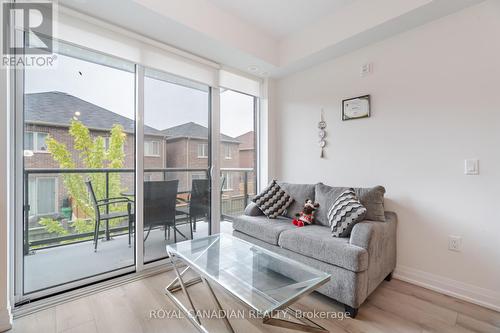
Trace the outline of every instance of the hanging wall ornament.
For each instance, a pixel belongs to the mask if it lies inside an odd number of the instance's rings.
[[[320,156],[320,158],[324,158],[324,149],[326,146],[326,133],[325,129],[326,127],[326,123],[324,119],[324,113],[323,109],[321,109],[320,122],[319,121],[318,126],[319,132],[318,130],[319,141],[319,145],[321,149]]]

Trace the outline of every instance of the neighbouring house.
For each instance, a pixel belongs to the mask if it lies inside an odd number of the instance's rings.
[[[240,167],[245,168],[254,168],[255,164],[255,135],[254,131],[250,131],[235,138],[240,142],[239,149],[239,163]]]
[[[208,169],[208,163],[209,153],[208,128],[194,122],[189,122],[166,129],[162,131],[166,138],[167,143],[166,147],[169,158],[167,162],[167,167],[172,168],[201,169]],[[221,169],[234,168],[239,168],[239,146],[240,142],[236,139],[227,135],[221,134],[221,150],[220,165]],[[239,177],[238,172],[224,171],[223,169],[222,174],[224,177],[223,193],[229,196],[233,192],[239,192]],[[173,176],[180,180],[179,185],[180,189],[189,189],[192,179],[206,178],[206,171],[198,171],[194,172],[180,172]]]
[[[256,142],[255,131],[250,131],[235,138],[240,142],[239,149],[239,166],[242,168],[249,168],[255,170],[256,159],[255,146]],[[247,172],[248,188],[248,192],[251,194],[255,194],[255,181],[256,177],[255,172]],[[240,180],[240,184],[244,184],[244,179]]]
[[[124,148],[125,155],[124,168],[133,170],[135,166],[135,125],[133,120],[67,93],[53,91],[47,92],[26,94],[25,103],[24,165],[26,169],[58,169],[59,165],[47,150],[45,140],[49,135],[65,145],[72,153],[78,168],[84,167],[77,150],[73,148],[74,142],[68,131],[72,119],[78,119],[88,128],[93,137],[102,136],[107,147],[111,127],[116,124],[122,125],[127,136]],[[146,181],[165,179],[179,179],[179,192],[190,191],[192,179],[205,178],[209,163],[209,151],[208,128],[193,122],[183,124],[160,131],[149,126],[144,127],[145,136],[144,149],[144,177]],[[225,206],[227,211],[242,209],[244,188],[244,173],[233,169],[254,167],[253,131],[236,138],[221,134],[221,150],[220,165],[224,181],[222,191]],[[62,180],[61,174],[38,173],[29,175],[30,222],[35,224],[41,216],[58,216],[68,195]],[[132,171],[120,175],[124,189],[132,190],[134,185],[134,175]],[[247,194],[254,193],[255,174],[250,171],[247,175],[248,183]],[[165,172],[147,170],[164,168],[199,169],[198,171],[173,171]],[[78,212],[74,210],[73,215],[78,216]]]
[[[135,168],[135,124],[133,120],[69,94],[61,92],[46,92],[26,94],[24,102],[25,129],[24,136],[24,167],[28,170],[34,168],[52,169],[60,167],[47,150],[45,140],[49,135],[65,145],[72,153],[78,168],[84,167],[76,151],[73,147],[73,140],[68,131],[71,120],[75,118],[79,120],[88,128],[93,137],[102,136],[107,147],[111,128],[115,124],[122,125],[127,136],[124,148],[125,155],[124,168]],[[29,195],[31,220],[36,223],[38,217],[58,214],[67,194],[60,174],[48,174],[34,174],[29,176]],[[149,126],[144,126],[145,138],[145,159],[144,164],[146,168],[164,168],[167,164],[165,152],[165,141],[161,132]],[[129,190],[133,189],[134,180],[133,172],[121,175],[123,186]],[[155,176],[160,177],[161,173]]]

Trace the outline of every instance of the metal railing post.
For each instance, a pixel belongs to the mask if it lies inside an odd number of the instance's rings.
[[[108,199],[109,197],[109,171],[106,171],[105,174],[105,198]],[[105,231],[106,235],[106,240],[110,240],[109,221],[110,220],[107,220],[105,221],[106,225]],[[106,214],[109,214],[109,205],[106,205]]]
[[[25,171],[24,184],[24,230],[24,243],[23,241],[24,247],[23,245],[24,251],[24,255],[28,255],[29,253],[30,246],[29,241],[29,213],[30,209],[29,200],[29,173]]]

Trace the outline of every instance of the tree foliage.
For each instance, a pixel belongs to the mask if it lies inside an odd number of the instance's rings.
[[[60,224],[60,222],[51,218],[41,218],[39,222],[38,223],[43,226],[44,226],[47,232],[50,233],[55,233],[59,235],[67,235],[68,231]]]
[[[125,159],[124,146],[126,139],[126,135],[122,126],[117,124],[113,125],[109,138],[109,147],[105,148],[105,139],[101,136],[92,136],[89,130],[81,121],[73,119],[70,124],[69,133],[73,141],[73,153],[65,144],[58,141],[51,135],[46,140],[48,150],[61,169],[82,168],[94,169],[99,168],[123,168]],[[90,173],[83,175],[79,173],[63,174],[64,184],[72,201],[73,207],[84,213],[88,218],[94,219],[95,213],[85,182],[87,178],[91,180],[97,199],[101,199],[120,196],[121,192],[125,191],[121,183],[120,174],[110,172],[109,177],[109,191],[106,197],[106,173]],[[92,220],[84,224],[79,218],[74,226],[77,232],[92,230]],[[110,206],[110,211],[124,210],[123,205]]]

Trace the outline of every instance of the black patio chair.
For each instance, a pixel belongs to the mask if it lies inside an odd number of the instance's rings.
[[[113,219],[128,217],[129,226],[133,219],[132,202],[129,198],[123,197],[106,198],[98,200],[95,193],[91,180],[86,180],[85,182],[90,195],[91,200],[94,208],[95,214],[94,243],[94,252],[97,252],[99,234],[100,222],[105,220],[106,226],[105,233],[106,237],[109,237],[109,221]],[[102,207],[106,208],[116,204],[122,204],[127,203],[127,207],[126,211],[116,211],[104,213],[100,212]],[[129,243],[130,243],[130,232],[131,232],[129,227]]]
[[[145,242],[152,228],[158,226],[163,226],[165,229],[165,238],[168,231],[168,236],[170,239],[170,229],[173,229],[174,233],[174,242],[177,242],[176,234],[178,233],[187,240],[188,238],[176,227],[176,207],[178,187],[179,180],[171,180],[167,181],[148,181],[144,182],[144,228],[148,228],[147,234],[144,240]],[[191,232],[192,236],[192,228],[190,226]]]
[[[207,217],[210,212],[210,206],[209,208],[210,198],[210,183],[209,179],[193,179],[190,193],[187,201],[185,201],[188,205],[181,207],[177,207],[177,214],[187,215],[189,225],[195,224],[191,228],[196,232],[196,222],[198,218],[203,218]],[[193,237],[191,234],[191,238]]]
[[[183,201],[188,205],[181,207],[177,207],[177,214],[181,215],[187,215],[188,223],[194,226],[190,227],[196,232],[196,225],[198,218],[206,218],[210,213],[210,179],[193,179],[192,182],[191,191],[188,200],[177,199]],[[220,186],[221,192],[225,182],[225,177],[221,175],[221,182]],[[193,235],[190,236],[193,238]]]

